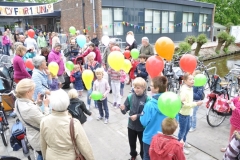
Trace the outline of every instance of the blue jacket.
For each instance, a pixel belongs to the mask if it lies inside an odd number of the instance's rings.
[[[195,87],[194,85],[193,90],[194,94],[193,95],[193,99],[196,101],[203,100],[205,96],[204,93],[204,87]]]
[[[161,124],[162,122],[166,117],[166,116],[162,114],[158,108],[158,103],[157,105],[158,99],[161,94],[157,94],[153,96],[151,100],[146,103],[143,110],[143,114],[144,115],[140,116],[140,120],[141,124],[145,127],[145,129],[143,133],[143,142],[149,145],[150,145],[152,138],[155,135],[159,132],[162,132]]]
[[[146,70],[146,64],[144,63],[139,63],[136,68],[134,72],[134,73],[136,77],[141,77],[146,80],[148,76],[148,74]],[[138,71],[139,70],[142,72],[138,73]]]

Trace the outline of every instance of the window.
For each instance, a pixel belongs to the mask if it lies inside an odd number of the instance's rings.
[[[160,29],[159,31],[160,25],[160,11],[146,10],[145,11],[145,32],[146,34],[153,33],[155,34],[160,33]]]
[[[162,33],[174,33],[174,26],[175,16],[175,12],[173,12],[163,11],[162,14]]]
[[[193,24],[192,26],[193,22],[192,24],[193,20],[193,13],[183,13],[183,21],[182,28],[182,32],[192,32],[192,28]]]
[[[207,16],[206,14],[200,14],[199,17],[199,32],[206,32],[206,28]]]
[[[123,19],[123,9],[121,8],[102,8],[102,30],[104,35],[112,36],[115,35],[123,35],[123,27],[122,23]]]
[[[153,33],[158,34],[156,33],[160,33],[160,28],[159,30],[160,26],[160,11],[154,11],[153,14]]]
[[[151,10],[145,10],[145,34],[152,33],[152,25],[153,11]]]

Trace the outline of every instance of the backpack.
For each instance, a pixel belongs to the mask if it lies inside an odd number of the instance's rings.
[[[72,105],[69,105],[68,109],[69,113],[73,116],[71,117],[78,119],[80,122],[81,124],[81,118],[80,109],[81,109],[79,105],[75,105],[73,109],[73,107],[69,107]]]
[[[216,101],[214,105],[214,110],[215,110],[222,113],[229,113],[230,111],[230,106],[227,102],[228,100],[226,96],[225,98],[223,94],[221,95],[217,95],[216,93]]]
[[[71,72],[70,77],[70,82],[73,83],[75,82],[75,77],[73,76],[74,72]]]
[[[25,134],[25,132],[26,130],[21,121],[20,122],[18,118],[15,123],[13,125],[11,131],[12,134],[10,138],[10,142],[11,146],[13,149],[13,151],[17,151],[22,148],[22,146],[21,141],[17,139],[17,137],[23,134]]]

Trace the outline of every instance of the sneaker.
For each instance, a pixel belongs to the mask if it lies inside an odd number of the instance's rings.
[[[221,148],[220,151],[222,152],[226,152],[227,148]]]
[[[103,120],[103,117],[98,117],[97,120],[100,121],[98,120]]]
[[[189,132],[194,132],[196,129],[197,128],[190,128]]]
[[[191,148],[191,145],[186,142],[185,141],[184,147],[187,148]]]
[[[104,124],[107,124],[108,123],[108,119],[105,119]]]
[[[116,107],[117,103],[115,101],[113,104],[113,107]]]
[[[184,154],[188,155],[190,153],[187,149],[183,149],[184,153]]]

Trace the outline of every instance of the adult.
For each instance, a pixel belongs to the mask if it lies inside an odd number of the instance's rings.
[[[41,49],[47,46],[47,43],[44,36],[43,36],[42,32],[40,32],[38,37],[37,40],[38,47]]]
[[[3,52],[4,54],[10,56],[10,53],[9,53],[11,42],[8,36],[7,37],[7,32],[4,32],[2,38]]]
[[[60,54],[61,48],[62,47],[60,43],[56,43],[51,52],[49,53],[48,58],[48,64],[52,62],[56,62],[59,66],[59,70],[57,75],[58,77],[58,79],[60,83],[64,83],[65,81],[64,76],[63,76],[65,72],[65,68],[64,66],[63,57],[61,53]]]
[[[149,42],[149,39],[147,37],[143,37],[142,40],[142,45],[140,49],[140,54],[146,55],[149,56],[154,55],[154,51],[152,46]]]
[[[15,103],[15,111],[17,115],[20,120],[24,125],[26,128],[26,133],[30,144],[33,148],[38,154],[38,160],[43,160],[42,155],[40,143],[40,123],[45,116],[49,114],[49,107],[48,109],[49,102],[48,98],[43,98],[43,101],[40,100],[40,94],[38,97],[37,102],[43,102],[44,109],[43,113],[40,108],[32,99],[34,93],[35,87],[35,83],[30,79],[23,79],[17,84],[16,89],[16,95],[17,99]]]
[[[239,160],[240,158],[240,133],[236,131],[235,130],[234,134],[233,134],[230,142],[223,157],[223,160]]]
[[[73,60],[79,53],[80,48],[79,47],[76,42],[76,40],[73,36],[70,40],[68,47],[69,59],[69,60]]]
[[[114,39],[110,39],[110,41],[108,47],[107,46],[104,50],[102,62],[104,66],[105,64],[106,71],[109,67],[109,65],[107,60],[109,55],[111,52],[112,47],[116,46],[116,40]]]
[[[24,45],[25,40],[25,36],[23,35],[19,35],[18,40],[18,42],[22,43]]]
[[[35,39],[28,36],[25,40],[24,43],[24,45],[28,48],[32,46],[34,46],[34,47],[37,51],[38,49],[37,43]]]
[[[19,45],[16,49],[16,54],[13,59],[13,63],[14,75],[14,79],[15,83],[17,83],[21,80],[25,78],[31,78],[31,75],[27,72],[26,67],[24,63],[24,61],[22,57],[23,57],[27,50],[25,49],[27,48],[21,45]]]
[[[41,49],[41,54],[40,55],[45,57],[46,62],[48,62],[48,56],[50,52],[48,48],[49,47],[45,47]]]
[[[44,56],[37,56],[33,58],[33,64],[35,68],[34,68],[32,76],[32,79],[36,85],[34,92],[33,99],[36,100],[39,93],[40,94],[46,94],[50,95],[50,92],[48,88],[49,84],[51,84],[51,76],[48,70],[46,65],[46,61]]]
[[[50,32],[49,31],[48,36],[49,41],[47,42],[50,44],[48,44],[51,49],[52,47],[52,33]]]
[[[83,53],[87,48],[88,50],[89,45],[92,43],[90,39],[90,36],[88,35],[86,35],[86,42],[82,50]]]
[[[95,44],[96,47],[98,47],[99,43],[99,41],[97,37],[97,34],[95,33],[93,33],[93,39],[90,41],[94,44]]]
[[[71,139],[70,132],[70,124],[71,118],[68,114],[67,110],[69,103],[69,98],[66,92],[61,89],[60,90],[52,91],[50,99],[50,105],[52,108],[52,114],[43,119],[40,126],[41,142],[41,146],[42,150],[43,158],[49,160],[58,159],[62,159],[75,160],[76,158],[74,147],[74,145]],[[77,119],[73,118],[74,136],[76,143],[76,148],[77,152],[79,152],[84,156],[86,160],[94,160],[93,152],[90,143],[82,126]]]
[[[60,40],[57,33],[53,32],[52,33],[52,48],[53,50],[55,46],[58,42],[60,45]]]
[[[130,51],[135,48],[136,50],[137,48],[137,43],[135,39],[133,43],[133,44],[126,43],[125,51],[126,50],[130,50]],[[131,31],[130,31],[126,34],[128,35],[132,35],[134,38],[134,33]]]
[[[100,50],[99,51],[98,47],[94,46],[96,45],[92,43],[90,44],[89,45],[89,46],[87,50],[81,55],[84,57],[86,57],[90,52],[94,52],[95,53],[95,57],[94,60],[98,62],[100,65],[102,62],[102,60]]]
[[[16,30],[14,34],[14,41],[17,42],[19,38],[19,34],[17,30]]]

